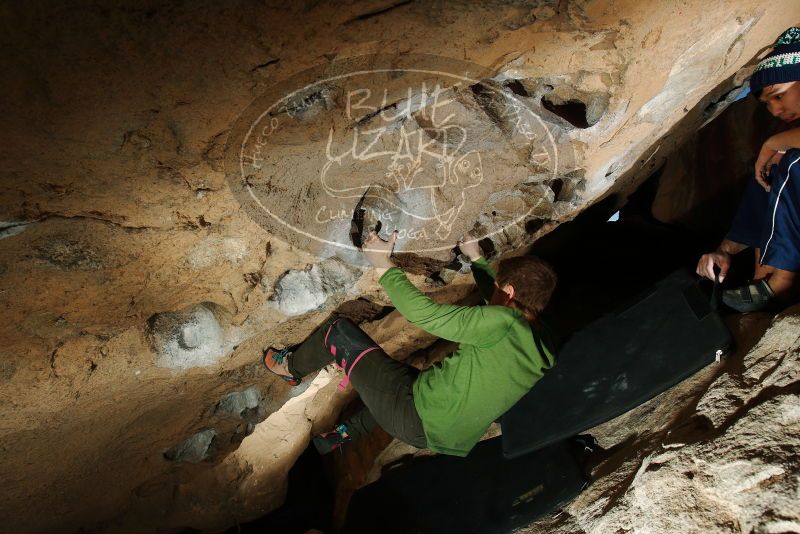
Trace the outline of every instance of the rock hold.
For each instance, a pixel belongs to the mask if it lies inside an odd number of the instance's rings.
[[[289,270],[276,282],[273,300],[280,311],[289,316],[300,315],[319,308],[327,303],[339,300],[352,293],[353,286],[360,276],[360,271],[335,258],[330,258],[303,270]]]
[[[207,429],[199,432],[193,435],[178,445],[170,449],[164,453],[164,458],[171,461],[180,462],[198,463],[208,459],[213,455],[213,444],[216,434],[215,430],[211,429]]]
[[[215,409],[215,414],[243,417],[246,412],[258,409],[263,399],[261,393],[257,387],[251,387],[243,391],[229,393],[219,401]]]
[[[166,312],[155,315],[147,322],[152,343],[158,355],[156,365],[169,368],[182,370],[213,365],[226,355],[229,349],[226,343],[226,335],[215,313],[211,308],[214,304],[200,304],[180,312]]]

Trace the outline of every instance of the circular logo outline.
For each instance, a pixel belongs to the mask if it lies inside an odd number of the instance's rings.
[[[552,149],[553,164],[551,173],[554,179],[558,174],[558,148],[552,133],[545,122],[528,106],[521,102],[515,97],[489,84],[482,84],[482,80],[459,74],[444,71],[407,67],[395,67],[352,71],[315,80],[280,97],[251,121],[236,151],[237,169],[236,179],[244,185],[250,198],[264,213],[276,222],[292,232],[322,244],[350,251],[361,251],[355,245],[321,237],[296,226],[268,208],[255,193],[247,178],[244,152],[250,138],[261,124],[264,118],[295,95],[301,94],[317,86],[323,86],[330,82],[353,77],[381,73],[401,73],[428,74],[458,80],[453,86],[465,82],[471,85],[481,84],[486,89],[506,99],[517,100],[516,111],[524,110],[544,131]],[[483,236],[477,237],[470,236],[466,242],[478,241],[499,234],[509,227],[522,221],[532,213],[536,206],[529,206],[527,211]],[[321,68],[317,66],[306,69],[272,85],[264,94],[275,88]],[[438,252],[453,249],[453,244],[440,246],[401,251],[415,253]],[[461,65],[477,66],[478,70],[489,71],[484,67],[461,60],[420,54],[416,56],[437,58],[457,62]],[[238,123],[245,118],[248,111],[264,97],[255,99],[234,123]],[[373,56],[354,56],[338,61],[339,65],[349,61],[377,57]],[[269,121],[270,134],[277,128],[278,118],[273,115]],[[227,154],[232,147],[233,139],[229,138],[226,147]],[[227,172],[230,188],[235,189],[230,183],[231,173]],[[274,234],[268,227],[264,229]],[[230,132],[236,131],[235,126]]]

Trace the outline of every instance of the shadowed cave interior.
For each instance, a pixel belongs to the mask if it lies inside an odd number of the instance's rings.
[[[564,338],[609,312],[622,309],[634,298],[676,269],[693,271],[698,257],[718,244],[738,206],[746,180],[751,179],[754,157],[715,171],[717,176],[726,176],[722,191],[714,200],[714,211],[709,211],[704,206],[682,205],[673,213],[657,212],[654,208],[668,202],[664,192],[676,187],[692,187],[691,178],[711,167],[715,152],[727,150],[724,144],[733,123],[739,134],[756,140],[755,131],[745,133],[743,124],[766,130],[779,130],[780,124],[749,98],[733,104],[677,151],[682,157],[679,170],[666,164],[658,168],[635,192],[623,200],[611,195],[582,212],[576,219],[560,226],[536,242],[530,252],[549,261],[559,274],[559,285],[548,309],[548,318],[555,330]],[[231,529],[226,532],[281,532],[296,534],[317,530],[325,532],[342,528],[347,503],[353,490],[351,479],[363,477],[357,470],[364,463],[354,460],[354,456],[373,454],[392,439],[379,428],[367,443],[353,443],[329,456],[322,456],[310,444],[289,473],[289,489],[285,504],[264,517]],[[753,276],[752,248],[733,258],[728,284],[737,286]],[[408,357],[423,358],[429,364],[443,357],[455,344],[441,340]],[[388,470],[412,461],[413,457],[402,457],[384,467]],[[343,411],[343,416],[358,409],[363,404],[357,398]],[[707,281],[701,283],[710,299],[712,283]]]
[[[331,365],[295,386],[268,372],[261,358],[266,348],[297,345],[333,312],[351,319],[392,357],[421,369],[437,364],[455,348],[405,320],[357,247],[371,227],[385,238],[394,226],[403,227],[393,258],[412,284],[438,303],[474,305],[479,301],[466,260],[454,253],[455,239],[473,234],[490,261],[532,253],[551,261],[561,279],[547,314],[566,343],[679,268],[693,273],[699,255],[715,248],[726,233],[762,142],[783,128],[754,97],[746,95],[755,67],[787,25],[800,21],[800,5],[794,0],[646,2],[630,0],[525,0],[179,1],[144,0],[124,5],[87,2],[9,4],[3,8],[3,141],[0,152],[0,342],[0,532],[340,532],[359,494],[448,456],[409,446],[379,430],[322,458],[309,441],[360,407],[355,388],[337,389],[342,372]],[[587,430],[597,439],[587,485],[540,517],[516,516],[518,531],[563,534],[622,532],[798,533],[800,316],[796,305],[778,313],[722,314],[737,349],[656,395]],[[748,281],[753,270],[752,251],[739,253],[725,287]],[[492,450],[513,432],[496,421],[484,433],[480,451]],[[536,486],[513,496],[515,507],[537,502]],[[391,531],[393,500],[372,531]],[[463,519],[481,506],[464,506]]]

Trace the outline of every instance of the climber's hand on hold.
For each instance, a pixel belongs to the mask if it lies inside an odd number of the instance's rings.
[[[465,256],[472,262],[476,261],[478,259],[483,255],[478,243],[478,240],[470,237],[470,240],[466,241],[462,240],[457,241],[457,245],[461,253]]]
[[[368,237],[364,242],[362,246],[362,250],[366,258],[369,262],[376,270],[379,277],[387,270],[395,265],[390,258],[398,235],[397,229],[391,235],[388,241],[381,239],[374,231],[370,232]]]

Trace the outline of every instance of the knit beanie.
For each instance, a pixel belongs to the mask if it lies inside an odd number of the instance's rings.
[[[790,27],[776,41],[773,46],[773,51],[760,61],[750,79],[750,87],[751,93],[758,97],[765,87],[776,84],[800,80],[800,27]]]

